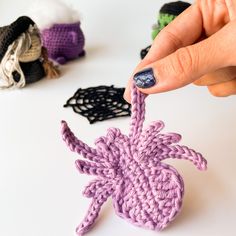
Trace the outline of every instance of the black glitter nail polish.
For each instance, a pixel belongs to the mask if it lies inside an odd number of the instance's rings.
[[[149,69],[146,69],[135,74],[133,80],[134,78],[134,81],[137,87],[142,88],[149,88],[155,85],[156,84],[156,80],[154,76],[154,74],[152,68],[147,68]]]

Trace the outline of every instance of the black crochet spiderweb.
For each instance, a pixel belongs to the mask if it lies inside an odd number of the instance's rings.
[[[72,107],[75,112],[85,117],[89,120],[90,124],[92,124],[98,121],[101,121],[117,117],[130,116],[131,113],[130,108],[130,104],[126,102],[123,98],[124,88],[116,88],[112,85],[113,86],[104,86],[92,87],[84,89],[79,88],[76,92],[72,97],[68,99],[64,107]]]

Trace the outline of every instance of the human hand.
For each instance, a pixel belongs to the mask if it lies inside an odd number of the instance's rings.
[[[161,31],[155,39],[151,48],[146,56],[135,69],[134,74],[128,83],[124,97],[130,103],[130,86],[133,79],[140,91],[146,94],[160,93],[179,88],[191,83],[207,86],[211,94],[221,97],[236,94],[236,13],[236,0],[196,0],[198,1],[187,9],[172,22]]]

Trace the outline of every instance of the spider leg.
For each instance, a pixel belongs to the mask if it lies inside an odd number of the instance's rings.
[[[81,160],[76,160],[75,162],[76,166],[80,173],[84,174],[95,175],[102,177],[109,178],[113,178],[115,177],[115,173],[114,169],[110,166],[96,163],[92,162],[85,161]]]
[[[72,131],[70,129],[65,121],[62,121],[62,131],[61,131],[63,139],[66,143],[70,149],[72,151],[82,155],[84,157],[92,161],[101,162],[101,161],[103,158],[103,157],[99,155],[96,149],[90,147],[86,144],[80,140],[76,138]]]
[[[112,188],[114,184],[108,179],[98,179],[91,181],[88,185],[83,192],[83,195],[89,198],[94,197],[97,193],[102,187],[106,186],[107,189],[111,189]]]
[[[164,123],[161,121],[157,121],[155,122],[154,122],[143,131],[141,135],[139,144],[138,145],[139,152],[141,152],[146,149],[148,149],[149,146],[154,144],[155,137],[157,136],[161,129],[162,130],[164,127]]]
[[[131,102],[132,106],[131,121],[130,127],[131,127],[129,136],[131,140],[131,144],[132,143],[135,145],[137,145],[139,141],[140,136],[142,132],[143,123],[145,118],[145,103],[144,101],[146,96],[138,90],[134,84],[133,82],[132,85]]]
[[[181,135],[176,133],[167,133],[165,134],[158,134],[157,136],[157,140],[160,142],[156,142],[159,144],[170,145],[174,143],[178,143],[181,139]]]
[[[161,155],[160,154],[160,159],[175,158],[188,160],[192,162],[199,170],[206,170],[207,166],[207,162],[200,153],[196,152],[196,151],[185,146],[177,145],[173,146],[168,146],[163,147],[163,151]]]
[[[113,193],[114,189],[109,187],[105,185],[99,189],[94,196],[94,197],[91,203],[88,211],[87,214],[80,225],[77,227],[76,231],[79,236],[81,236],[83,235],[90,230],[93,225],[94,225],[95,221],[97,218],[101,209],[101,207],[103,204],[108,198]]]
[[[154,131],[150,133],[150,136],[143,136],[143,140],[140,142],[139,151],[139,160],[142,160],[146,158],[148,159],[154,156],[156,160],[157,158],[163,151],[163,147],[165,150],[166,146],[172,145],[171,144],[179,142],[182,136],[176,133],[159,134]],[[149,132],[147,133],[148,135],[149,133]]]
[[[171,144],[172,143],[178,142],[181,138],[182,137],[178,134],[174,133],[161,134],[160,132],[164,127],[165,126],[163,122],[161,121],[155,121],[147,128],[143,131],[140,140],[139,147],[139,151],[143,150],[141,149],[146,149],[147,146],[156,144],[161,143],[167,144],[167,143]]]
[[[96,144],[98,153],[104,157],[105,160],[106,158],[106,163],[114,164],[118,162],[120,157],[120,144],[123,144],[124,142],[128,142],[129,140],[127,136],[122,134],[120,130],[116,128],[109,128],[107,133],[106,137],[103,136],[98,138],[95,143]]]
[[[142,131],[141,138],[142,142],[148,139],[155,137],[164,127],[165,126],[163,121],[158,121],[160,120],[156,121],[155,121],[150,124],[146,129]]]

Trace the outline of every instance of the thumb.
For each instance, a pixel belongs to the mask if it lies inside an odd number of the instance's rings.
[[[236,57],[233,52],[236,50],[235,42],[236,36],[235,23],[230,23],[210,37],[196,44],[178,49],[178,50],[166,57],[153,63],[147,65],[140,71],[135,74],[133,78],[136,85],[142,92],[148,94],[164,92],[182,87],[194,81],[205,74],[222,68],[236,64]]]

